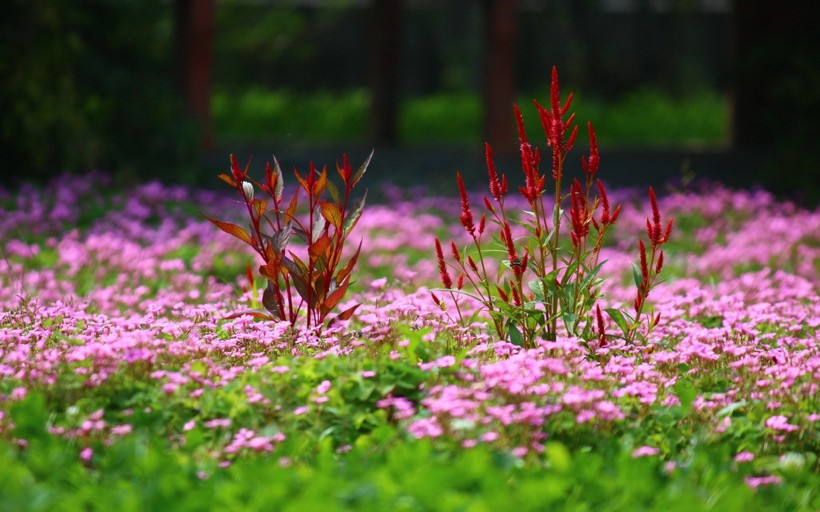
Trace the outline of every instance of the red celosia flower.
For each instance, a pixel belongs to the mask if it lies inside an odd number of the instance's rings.
[[[447,268],[443,253],[442,247],[440,242],[438,238],[435,239],[436,254],[439,268],[440,276],[442,282],[445,288],[452,288],[452,280]]]
[[[502,241],[505,245],[508,251],[508,256],[510,262],[518,260],[518,256],[514,244],[509,223],[505,222],[501,233],[501,237]]]
[[[570,216],[572,227],[571,237],[574,246],[579,246],[582,239],[588,235],[589,229],[589,224],[587,220],[587,204],[580,183],[577,179],[573,179],[573,182],[570,188],[570,195],[571,201]]]
[[[590,152],[588,160],[582,156],[582,166],[585,173],[590,180],[595,176],[598,170],[600,162],[600,158],[599,151],[595,134],[592,123],[588,122],[588,128],[590,143]]]
[[[657,200],[653,188],[650,186],[649,193],[652,215],[652,219],[647,219],[647,233],[653,248],[658,247],[667,242],[671,234],[673,223],[671,218],[667,224],[665,230],[663,229],[661,217],[657,203]]]
[[[461,205],[462,211],[459,218],[460,218],[462,224],[468,233],[474,238],[476,230],[472,213],[463,180],[459,172],[456,173],[456,174],[459,191],[461,198]]]
[[[451,249],[452,254],[455,260],[456,261],[460,263],[461,261],[461,257],[455,242],[451,241],[450,247]]]
[[[493,163],[492,149],[489,143],[485,143],[485,149],[486,161],[488,169],[490,191],[495,200],[501,203],[503,198],[507,192],[506,177],[504,177],[500,180],[495,168],[494,161]],[[492,211],[492,207],[487,208]]]
[[[605,325],[603,316],[601,312],[600,305],[596,305],[596,315],[600,346],[605,346],[607,342],[606,343]]]
[[[649,281],[649,273],[647,260],[646,253],[646,248],[642,240],[639,240],[640,267],[642,280],[640,288],[645,291]]]

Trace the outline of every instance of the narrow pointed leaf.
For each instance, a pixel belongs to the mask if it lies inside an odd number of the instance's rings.
[[[236,182],[232,177],[227,174],[222,173],[217,177],[232,187],[234,188],[238,187]]]
[[[244,242],[254,247],[253,239],[244,229],[234,224],[217,220],[206,216],[203,216],[208,220],[218,227],[218,228]]]
[[[621,330],[625,335],[629,328],[629,322],[621,311],[613,308],[609,308],[604,310],[608,315],[616,324]]]
[[[633,263],[632,264],[632,269],[633,279],[636,287],[640,288],[641,284],[643,280],[640,268],[637,264]]]
[[[318,198],[324,191],[328,182],[327,171],[325,166],[321,172],[317,181],[314,183],[312,192],[314,199]]]
[[[276,177],[276,181],[274,191],[274,199],[277,204],[282,200],[284,188],[284,181],[280,166],[275,156],[273,156],[274,165],[273,172]]]
[[[320,205],[322,214],[326,220],[338,230],[341,228],[342,222],[342,213],[337,205],[326,201],[320,202]]]
[[[327,296],[324,302],[324,306],[327,312],[331,311],[338,304],[345,294],[347,290],[350,283],[350,279],[347,279],[331,293]]]
[[[336,204],[340,203],[340,195],[337,185],[328,179],[327,185],[327,189],[331,197]]]
[[[238,318],[242,316],[250,316],[256,319],[265,320],[276,320],[277,318],[271,316],[268,312],[261,310],[247,310],[239,312],[223,317],[223,319],[228,320],[234,319]]]
[[[371,150],[371,152],[365,161],[360,167],[354,175],[352,179],[352,183],[350,186],[351,188],[357,184],[361,179],[365,173],[374,154],[374,150]]]
[[[294,174],[298,181],[301,187],[309,194],[310,194],[310,190],[308,185],[306,181],[299,173],[295,168],[294,170]]]
[[[284,228],[274,233],[271,240],[273,248],[276,254],[282,255],[286,248],[290,238],[292,228],[290,223],[286,223]]]
[[[346,277],[350,274],[356,263],[360,253],[362,245],[361,241],[355,253],[354,254],[342,270],[339,271],[335,277],[338,282],[344,281]]]
[[[288,222],[292,221],[294,218],[296,210],[298,206],[298,197],[299,195],[297,190],[293,195],[289,205],[286,211],[286,217]]]
[[[324,232],[327,223],[323,215],[319,214],[319,209],[318,207],[314,213],[313,220],[313,224],[311,228],[311,232],[310,243],[313,244],[319,239]]]
[[[279,304],[273,284],[269,282],[263,293],[262,301],[262,305],[278,319],[284,320],[284,316],[279,306]]]
[[[365,204],[367,193],[366,189],[364,194],[358,203],[353,207],[348,216],[344,221],[343,230],[344,235],[347,236],[352,230],[355,226],[359,220],[362,214]]]
[[[319,238],[309,246],[309,253],[311,260],[315,260],[326,253],[327,250],[331,243],[331,239],[326,233],[322,233]]]
[[[361,304],[357,304],[353,306],[340,313],[336,316],[336,319],[343,321],[347,320],[352,317],[352,316],[356,310],[360,305]]]

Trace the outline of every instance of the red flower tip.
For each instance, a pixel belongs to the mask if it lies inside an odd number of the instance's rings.
[[[461,258],[460,253],[456,245],[455,244],[452,240],[450,246],[453,257],[457,262],[461,263]]]
[[[517,105],[515,103],[513,106],[519,138],[519,141],[522,145],[527,143],[527,138],[525,128],[524,129],[523,117]]]

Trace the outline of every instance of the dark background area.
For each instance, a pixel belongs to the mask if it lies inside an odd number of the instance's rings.
[[[453,173],[459,168],[477,184],[483,180],[483,139],[491,142],[507,173],[514,174],[516,145],[510,104],[524,93],[546,100],[550,67],[558,66],[563,92],[576,91],[580,98],[614,103],[647,86],[678,99],[709,91],[725,98],[730,111],[725,141],[704,146],[681,140],[658,146],[610,143],[602,146],[602,176],[615,185],[658,184],[690,173],[736,186],[762,186],[808,205],[818,204],[820,165],[814,152],[820,132],[820,49],[817,41],[818,17],[812,1],[714,0],[370,0],[285,1],[261,0],[12,0],[5,3],[0,29],[0,140],[2,184],[13,187],[24,181],[42,181],[62,173],[104,168],[125,182],[155,178],[199,186],[215,185],[214,175],[224,170],[229,152],[243,159],[252,153],[259,165],[274,152],[287,165],[305,166],[308,159],[331,164],[345,151],[355,164],[376,148],[370,179],[451,188]],[[253,88],[317,95],[352,90],[364,90],[369,107],[365,130],[344,144],[288,132],[288,138],[230,137],[215,128],[212,112],[213,94],[236,95]],[[475,94],[481,98],[481,136],[465,145],[432,141],[422,144],[402,140],[398,113],[408,100],[441,93]]]

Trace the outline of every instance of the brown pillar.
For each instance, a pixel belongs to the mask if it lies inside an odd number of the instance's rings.
[[[392,145],[398,141],[398,127],[399,71],[401,36],[401,18],[402,2],[398,0],[374,0],[372,7],[372,48],[370,72],[371,111],[370,128],[374,143]]]
[[[516,50],[518,35],[518,0],[485,0],[484,5],[485,32],[484,37],[484,133],[486,141],[490,143],[497,154],[512,154],[515,150],[515,137],[512,104],[515,93]]]
[[[178,63],[177,67],[179,88],[185,99],[187,113],[199,122],[202,133],[202,145],[204,149],[210,149],[214,142],[212,121],[210,107],[212,64],[212,50],[214,34],[215,4],[214,0],[175,0],[174,5],[175,32]]]

